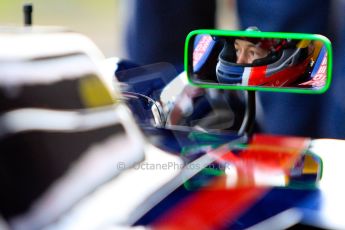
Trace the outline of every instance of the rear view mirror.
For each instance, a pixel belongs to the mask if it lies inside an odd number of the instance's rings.
[[[187,37],[185,47],[185,67],[188,77],[190,83],[196,86],[207,88],[253,90],[270,91],[278,91],[302,93],[323,93],[328,89],[331,80],[332,56],[331,43],[325,36],[310,34],[246,31],[199,30],[198,30],[191,32]]]

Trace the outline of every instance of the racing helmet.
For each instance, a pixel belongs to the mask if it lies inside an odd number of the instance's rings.
[[[251,63],[245,64],[236,63],[237,59],[234,45],[236,38],[220,38],[224,45],[218,57],[218,62],[216,66],[216,75],[219,83],[238,84],[253,86],[255,85],[268,86],[288,86],[295,82],[307,72],[312,57],[308,53],[309,40],[297,40],[281,39],[261,38],[239,37],[238,39],[252,43],[257,47],[259,47],[268,51],[267,56],[255,60]]]

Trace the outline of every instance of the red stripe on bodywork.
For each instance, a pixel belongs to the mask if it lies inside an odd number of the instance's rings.
[[[263,197],[270,189],[270,187],[259,187],[249,186],[227,189],[224,180],[225,176],[218,176],[208,186],[196,192],[192,195],[186,198],[162,215],[153,225],[153,229],[217,229],[229,226]],[[296,160],[308,145],[310,139],[306,138],[301,138],[265,135],[255,135],[252,139],[247,149],[243,150],[240,154],[236,155],[227,149],[227,154],[220,154],[219,160],[238,164],[239,176],[244,180],[250,179],[250,174],[253,170],[253,166],[262,164],[272,168],[279,168],[285,170],[291,169],[296,161]],[[256,164],[240,164],[251,160]],[[217,158],[217,154],[221,153],[216,150],[212,154]],[[247,183],[246,184],[253,185],[253,183]]]
[[[268,189],[263,187],[259,188],[254,188],[249,187],[230,190],[223,189],[219,190],[201,190],[192,196],[188,197],[183,201],[179,203],[160,218],[152,225],[153,229],[201,229],[218,229],[226,226],[232,223],[243,213],[265,194]]]

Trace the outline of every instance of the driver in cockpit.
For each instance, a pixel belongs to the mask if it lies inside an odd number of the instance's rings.
[[[219,42],[223,42],[223,47],[218,56],[218,61],[215,69],[217,82],[224,84],[237,84],[247,86],[272,86],[277,87],[290,86],[304,79],[309,70],[312,56],[311,48],[313,47],[310,40],[292,40],[282,39],[262,38],[248,37],[226,38],[219,38]]]

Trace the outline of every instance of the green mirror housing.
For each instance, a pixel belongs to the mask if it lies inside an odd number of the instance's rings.
[[[195,86],[206,88],[213,88],[237,90],[247,90],[270,91],[317,94],[323,93],[329,88],[331,80],[332,62],[332,51],[330,42],[325,36],[313,34],[291,33],[248,31],[201,30],[195,30],[188,34],[185,45],[185,69],[190,83]]]

